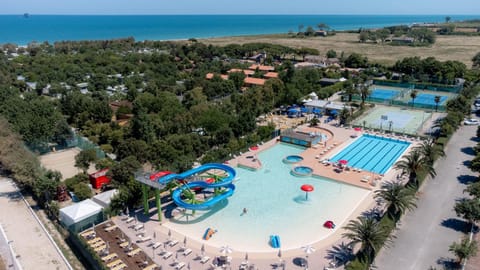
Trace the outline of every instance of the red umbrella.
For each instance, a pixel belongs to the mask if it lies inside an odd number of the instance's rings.
[[[335,225],[333,221],[329,220],[325,222],[323,226],[326,228],[331,229],[335,228]]]
[[[314,189],[314,187],[313,186],[308,184],[305,184],[301,186],[301,190],[305,192],[306,194],[306,200],[308,200],[308,193],[313,191]]]
[[[339,162],[341,165],[345,165],[349,162],[347,160],[341,159],[343,160],[339,160]]]
[[[362,129],[363,128],[357,127],[356,128],[355,126],[354,131],[360,132]]]
[[[251,145],[250,150],[254,151],[259,149],[259,147],[257,146],[252,146]]]

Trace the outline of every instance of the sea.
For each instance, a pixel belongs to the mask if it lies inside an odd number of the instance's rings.
[[[13,43],[19,45],[26,45],[32,41],[41,42],[47,41],[51,43],[66,40],[100,40],[133,37],[138,41],[149,40],[170,40],[265,34],[296,32],[303,26],[304,32],[309,25],[315,28],[319,23],[324,23],[334,30],[357,30],[361,28],[376,28],[395,25],[410,25],[414,23],[421,23],[444,22],[447,15],[50,15],[20,14],[18,15],[0,15],[0,24],[2,28],[0,32],[0,44],[7,43]],[[480,18],[480,15],[456,15],[450,16],[452,21],[456,21]]]

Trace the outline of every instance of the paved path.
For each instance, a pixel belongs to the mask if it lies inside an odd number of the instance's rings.
[[[447,157],[438,161],[436,165],[437,177],[425,183],[421,191],[417,209],[409,213],[401,220],[402,224],[396,234],[397,238],[389,249],[383,249],[378,255],[375,263],[378,269],[401,270],[427,270],[431,266],[441,269],[448,265],[453,256],[448,250],[449,245],[462,237],[461,229],[465,224],[462,220],[457,218],[453,208],[456,199],[464,197],[463,190],[468,182],[476,179],[476,175],[466,167],[464,162],[473,159],[473,150],[470,148],[477,144],[472,138],[476,133],[477,126],[463,126],[453,136],[446,149]]]
[[[13,184],[11,180],[1,177],[0,178],[0,221],[20,263],[25,270],[33,269],[40,270],[68,269],[68,268],[47,237],[47,236],[33,216],[19,194],[17,189]]]

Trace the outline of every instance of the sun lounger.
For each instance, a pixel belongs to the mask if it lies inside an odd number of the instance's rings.
[[[135,231],[138,231],[144,228],[144,225],[142,224],[138,224],[134,226]]]
[[[103,245],[98,246],[95,248],[94,249],[95,253],[96,251],[97,253],[102,251],[106,249],[106,245],[105,244],[101,244]]]
[[[128,243],[130,242],[126,241],[121,243],[118,245],[122,248],[124,248],[128,246],[130,244]]]
[[[178,270],[183,268],[183,266],[184,268],[186,264],[183,262],[178,262],[180,263],[176,264],[175,269],[177,269]]]
[[[121,270],[127,268],[127,265],[126,264],[122,262],[123,263],[121,263],[110,270]]]
[[[105,262],[109,261],[118,257],[117,253],[112,253],[110,254],[105,256],[100,259],[104,262]]]
[[[130,223],[134,221],[135,219],[133,217],[129,217],[126,221],[126,223]]]
[[[95,235],[95,232],[92,230],[88,231],[87,231],[81,234],[82,237],[87,238],[91,237],[91,236]]]
[[[137,240],[137,243],[141,243],[151,240],[151,237],[149,236],[145,237],[144,237]]]
[[[169,246],[172,247],[178,244],[179,243],[178,240],[173,240],[169,242]]]
[[[368,175],[366,175],[362,177],[360,181],[363,182],[369,182],[370,178],[370,176]]]
[[[171,257],[173,254],[173,253],[168,251],[163,255],[163,259],[167,259]]]
[[[124,262],[120,259],[118,259],[116,260],[111,262],[107,264],[107,267],[112,268],[116,266],[121,264],[122,263]]]
[[[97,242],[103,240],[101,238],[97,237],[93,239],[87,241],[88,244],[93,244]]]
[[[106,233],[107,232],[110,232],[118,228],[118,226],[116,225],[112,225],[112,226],[105,228]]]
[[[162,243],[158,242],[157,242],[153,244],[152,247],[154,249],[156,249],[162,245]]]
[[[135,256],[136,255],[142,251],[141,248],[137,248],[127,253],[128,256],[131,257]]]
[[[205,256],[201,258],[200,262],[203,264],[207,263],[209,261],[210,257],[209,256]]]
[[[143,270],[153,270],[157,268],[157,265],[155,264],[151,264],[153,265],[150,265],[142,269]]]
[[[105,243],[102,239],[101,241],[99,241],[91,245],[91,247],[95,249],[96,248],[100,246],[105,245]]]
[[[192,253],[192,250],[188,248],[184,250],[183,255],[186,256],[187,256]]]

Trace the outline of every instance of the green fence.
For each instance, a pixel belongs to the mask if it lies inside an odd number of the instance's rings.
[[[95,149],[98,160],[106,157],[105,152],[97,145],[86,138],[74,133],[71,139],[66,140],[63,144],[53,143],[49,143],[37,145],[27,145],[28,148],[33,152],[37,153],[41,155],[56,151],[64,150],[69,148],[78,147],[83,150]]]
[[[459,85],[443,85],[439,84],[421,83],[396,82],[395,81],[375,80],[374,79],[374,84],[377,85],[393,87],[400,88],[409,88],[423,90],[439,91],[443,92],[458,93],[463,89],[463,86]]]

